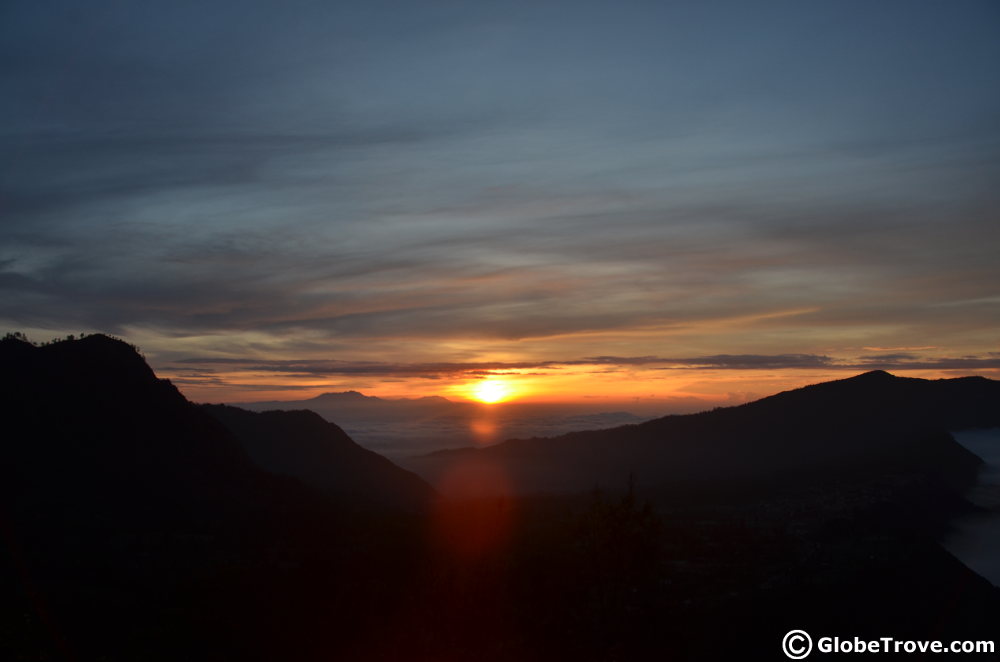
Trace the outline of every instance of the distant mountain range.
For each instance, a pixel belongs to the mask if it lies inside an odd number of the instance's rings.
[[[862,467],[867,471],[926,469],[958,482],[974,471],[975,457],[944,435],[948,430],[1000,426],[1000,382],[974,377],[931,381],[897,377],[877,370],[848,379],[793,390],[743,405],[694,414],[669,416],[641,423],[543,438],[513,439],[488,447],[441,451],[407,459],[406,466],[440,487],[448,476],[502,476],[505,493],[568,493],[625,484],[631,474],[645,487],[735,486],[826,475]],[[119,482],[149,491],[152,484],[180,481],[204,498],[237,498],[234,485],[254,485],[245,491],[257,495],[257,484],[276,481],[260,468],[299,479],[316,489],[354,501],[408,507],[433,498],[433,491],[419,478],[355,443],[340,427],[309,411],[255,413],[230,406],[191,405],[168,381],[158,379],[135,350],[123,342],[98,335],[39,348],[13,338],[0,342],[0,359],[6,374],[0,394],[9,408],[8,420],[17,429],[32,430],[37,442],[12,446],[9,455],[7,488],[33,492],[44,488],[45,480],[68,486],[97,476],[108,485]],[[495,433],[511,423],[486,418],[493,409],[438,397],[389,400],[349,392],[329,393],[301,402],[254,403],[253,408],[312,406],[327,416],[337,415],[356,422],[379,421],[402,425],[414,436],[447,425],[469,429],[486,420]],[[491,489],[492,481],[471,480],[477,489]]]
[[[357,391],[346,391],[324,393],[309,399],[294,401],[265,401],[249,403],[239,403],[241,407],[257,411],[270,410],[307,409],[320,413],[342,412],[359,417],[371,417],[384,415],[390,413],[397,416],[407,412],[415,416],[428,415],[443,415],[464,412],[473,407],[472,403],[457,403],[440,396],[429,396],[417,398],[405,398],[387,399],[365,395]]]
[[[953,481],[966,481],[973,475],[978,459],[944,434],[950,430],[1000,426],[1000,382],[974,377],[930,381],[899,377],[877,370],[847,379],[801,388],[742,405],[697,414],[668,416],[639,424],[598,431],[570,433],[558,437],[510,440],[488,448],[441,451],[408,461],[406,465],[435,484],[476,491],[497,483],[470,478],[461,485],[445,479],[458,473],[468,476],[502,476],[504,489],[512,493],[563,493],[624,485],[631,474],[646,488],[732,488],[875,471],[929,471]]]
[[[243,409],[254,411],[309,409],[344,429],[358,443],[401,463],[412,456],[447,448],[476,447],[497,443],[506,439],[536,436],[552,436],[574,431],[607,428],[641,422],[647,419],[625,411],[601,411],[592,405],[509,402],[492,405],[454,401],[438,396],[388,399],[365,395],[356,391],[326,393],[306,400],[230,403]]]

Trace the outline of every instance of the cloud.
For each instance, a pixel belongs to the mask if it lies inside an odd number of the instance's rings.
[[[323,360],[262,360],[258,358],[192,357],[175,361],[166,367],[168,371],[182,373],[193,369],[205,371],[204,377],[193,372],[190,378],[192,384],[223,383],[224,379],[211,370],[231,374],[251,374],[272,373],[306,381],[322,378],[340,377],[344,378],[377,377],[394,381],[414,379],[471,379],[502,375],[545,376],[559,375],[562,370],[573,370],[601,366],[605,370],[613,368],[624,369],[689,371],[826,370],[858,372],[879,369],[894,371],[923,370],[948,370],[979,371],[1000,369],[1000,352],[982,356],[925,358],[910,354],[892,354],[854,359],[805,354],[763,355],[720,355],[693,357],[666,357],[646,356],[634,357],[598,356],[567,360],[468,362],[432,362],[404,363],[369,361]],[[280,389],[275,385],[255,385],[254,390]],[[299,389],[316,387],[297,385]],[[245,380],[241,379],[240,389],[244,387]]]
[[[862,357],[859,361],[859,364],[880,364],[878,365],[894,364],[902,362],[912,361],[916,359],[917,355],[910,353],[884,353],[882,354],[870,355]]]
[[[948,357],[923,359],[903,356],[895,357],[890,356],[884,359],[874,358],[854,363],[843,364],[843,368],[868,370],[879,369],[890,371],[895,370],[948,370],[975,371],[1000,369],[1000,357],[991,356]]]
[[[407,377],[456,376],[482,376],[502,374],[524,374],[523,371],[542,370],[556,370],[567,367],[603,365],[612,366],[655,367],[681,369],[719,369],[728,370],[832,367],[834,363],[828,356],[796,355],[722,355],[684,358],[599,356],[572,360],[529,361],[517,362],[453,362],[397,363],[365,361],[316,360],[263,360],[251,358],[190,358],[174,361],[178,365],[218,366],[225,369],[252,372],[275,372],[299,376],[368,375]]]
[[[455,356],[449,348],[519,343],[518,352],[562,358],[616,352],[682,355],[643,363],[624,357],[597,365],[691,369],[760,369],[915,364],[928,339],[948,353],[983,352],[985,331],[997,324],[999,133],[994,119],[1000,106],[991,54],[1000,49],[984,17],[925,7],[912,11],[876,10],[861,24],[834,11],[750,11],[737,2],[721,13],[696,6],[630,4],[610,10],[600,3],[523,4],[516,12],[475,3],[243,3],[152,2],[139,9],[129,4],[13,1],[0,22],[0,80],[8,91],[1,109],[0,321],[16,326],[144,332],[161,354],[179,355],[178,338],[224,337],[270,356],[320,356],[325,346],[367,358],[373,345],[429,358]],[[355,369],[432,376],[473,369],[429,361]],[[858,360],[827,358],[846,339],[887,354]],[[582,337],[633,333],[635,346],[585,344]],[[736,330],[724,336],[703,333],[722,319]],[[674,337],[685,332],[695,340],[671,350]],[[814,312],[768,319],[772,311],[807,310]],[[932,26],[940,41],[913,39]],[[308,363],[298,374],[334,369]]]

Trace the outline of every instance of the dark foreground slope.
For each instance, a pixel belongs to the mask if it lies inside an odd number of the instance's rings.
[[[372,486],[353,481],[332,498],[293,479],[262,471],[223,424],[186,399],[167,381],[158,379],[135,349],[120,341],[99,335],[37,347],[12,338],[0,342],[0,395],[4,424],[0,481],[0,659],[276,659],[316,630],[317,617],[338,622],[338,637],[348,640],[393,597],[392,582],[393,564],[379,561],[381,551],[401,545],[395,536],[391,476]],[[430,490],[399,469],[402,481],[397,491],[410,507],[429,497]]]
[[[733,491],[707,480],[653,510],[634,494],[434,501],[427,509],[409,512],[369,507],[261,470],[226,427],[154,375],[132,348],[107,338],[94,337],[40,348],[9,340],[0,345],[0,384],[5,424],[0,482],[0,659],[132,662],[136,660],[253,660],[580,661],[781,659],[781,635],[794,627],[829,636],[919,639],[996,639],[1000,613],[998,591],[941,550],[934,540],[950,513],[964,507],[952,484],[963,481],[975,459],[961,454],[931,470],[950,440],[939,433],[922,435],[927,458],[868,471],[863,463],[831,463],[823,480],[785,481],[778,492]],[[327,448],[331,431],[303,413],[273,422],[229,412],[260,429],[268,445],[279,432],[292,448]]]
[[[328,422],[312,411],[266,411],[258,413],[223,405],[202,405],[202,409],[219,421],[238,439],[254,461],[270,471],[296,477],[334,497],[350,499],[362,494],[377,504],[415,510],[424,507],[435,497],[430,486],[414,474],[399,468],[383,456],[359,446],[339,426]]]
[[[466,474],[503,475],[503,487],[512,493],[573,493],[599,486],[621,485],[633,474],[643,486],[717,490],[720,485],[758,487],[768,484],[838,478],[845,472],[932,471],[951,484],[967,484],[975,474],[977,459],[941,432],[959,429],[1000,425],[1000,382],[975,377],[933,381],[896,377],[884,372],[871,372],[855,377],[786,392],[738,407],[723,408],[698,414],[669,416],[640,424],[598,431],[574,433],[548,439],[511,440],[492,447],[439,452],[413,460],[407,464],[434,484],[476,489],[496,484],[469,480],[467,484],[446,480],[461,467]]]
[[[286,494],[307,499],[306,492],[286,481],[258,470],[237,441],[219,424],[186,400],[168,381],[158,379],[135,350],[124,343],[97,334],[78,341],[66,341],[38,348],[9,338],[0,343],[0,398],[5,414],[3,489],[19,509],[50,508],[71,519],[118,521],[126,516],[138,522],[171,520],[209,527],[243,517],[243,513],[277,513]]]

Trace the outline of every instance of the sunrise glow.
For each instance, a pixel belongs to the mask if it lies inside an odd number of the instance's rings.
[[[512,395],[511,390],[507,384],[498,380],[490,379],[479,381],[473,388],[472,397],[482,403],[491,404],[501,402],[509,399]]]

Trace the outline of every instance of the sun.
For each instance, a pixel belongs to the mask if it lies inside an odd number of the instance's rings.
[[[511,394],[509,387],[504,383],[498,380],[487,379],[479,382],[473,387],[473,397],[480,402],[489,404],[501,402],[509,398]]]

